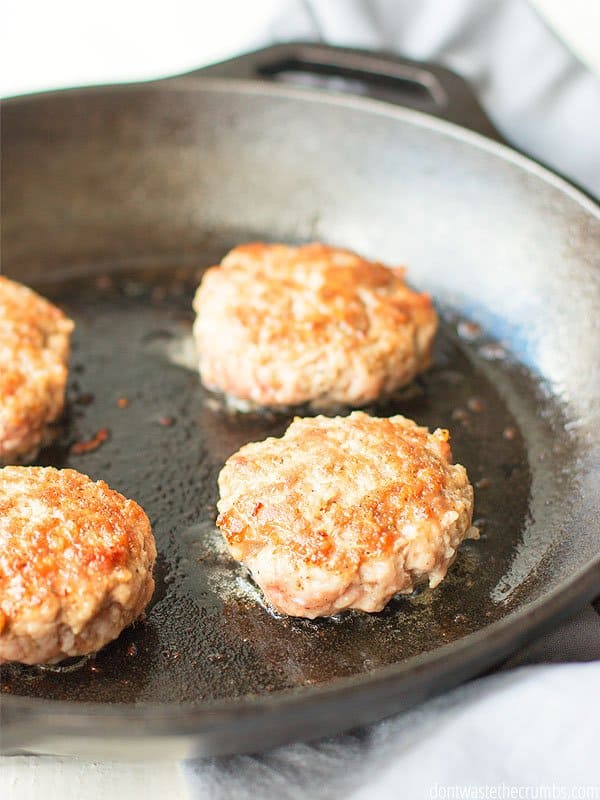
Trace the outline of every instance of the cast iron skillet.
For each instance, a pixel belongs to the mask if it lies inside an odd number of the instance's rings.
[[[379,102],[267,82],[231,80],[234,73],[271,75],[342,73],[357,90],[394,97],[497,136],[463,83],[445,70],[361,52],[291,44],[211,68],[226,79],[195,75],[148,84],[73,90],[11,100],[3,104],[3,271],[56,299],[77,320],[67,411],[57,445],[40,454],[39,463],[75,467],[139,500],[152,519],[158,544],[157,591],[146,618],[93,658],[51,669],[6,667],[1,671],[3,752],[31,751],[118,757],[177,756],[257,750],[287,741],[333,733],[398,711],[484,671],[594,596],[599,588],[598,490],[599,222],[598,207],[566,182],[502,145],[431,116]],[[314,622],[276,617],[265,608],[246,574],[226,557],[215,529],[216,476],[226,457],[245,442],[284,431],[290,414],[233,416],[202,388],[190,364],[191,297],[201,271],[237,242],[260,238],[289,241],[322,240],[410,267],[410,279],[436,297],[443,320],[433,369],[392,401],[367,409],[381,415],[401,412],[427,425],[451,427],[454,451],[476,483],[476,510],[483,539],[465,544],[447,580],[434,592],[423,589],[374,615],[350,614]],[[71,455],[70,444],[107,427],[110,440],[88,455]]]

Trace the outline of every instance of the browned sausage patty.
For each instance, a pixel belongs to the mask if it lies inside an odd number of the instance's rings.
[[[30,664],[51,663],[65,658],[94,652],[118,636],[125,627],[138,618],[151,598],[154,588],[152,571],[157,552],[149,521],[141,506],[109,488],[104,481],[95,482],[74,470],[34,467],[6,467],[0,470],[0,663],[14,661]]]
[[[0,463],[20,463],[34,458],[39,448],[48,442],[50,437],[49,424],[56,420],[63,408],[64,401],[70,338],[74,325],[58,308],[25,286],[0,276]]]
[[[204,384],[233,398],[263,406],[278,406],[311,402],[318,407],[339,404],[362,405],[409,382],[428,365],[438,319],[428,296],[411,290],[403,281],[404,271],[367,260],[351,252],[318,244],[296,247],[255,243],[234,248],[218,266],[207,269],[195,298],[196,320],[194,330],[200,361],[200,372]]]
[[[411,592],[416,582],[426,577],[433,588],[443,579],[463,538],[478,536],[472,527],[473,491],[463,466],[452,464],[447,430],[437,430],[432,434],[405,417],[375,418],[359,411],[345,417],[295,419],[283,437],[246,445],[229,458],[219,476],[220,497],[218,522],[232,556],[247,565],[271,606],[285,614],[314,618],[352,608],[372,612],[381,610],[394,594]]]

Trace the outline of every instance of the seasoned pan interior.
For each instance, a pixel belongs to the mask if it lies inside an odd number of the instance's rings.
[[[227,457],[246,442],[282,433],[292,417],[288,414],[235,414],[201,386],[194,365],[191,301],[200,270],[163,267],[96,274],[40,288],[76,319],[68,405],[59,440],[40,455],[37,463],[78,469],[138,500],[150,516],[158,546],[157,590],[146,618],[94,657],[51,668],[9,667],[2,670],[2,691],[51,698],[119,703],[179,701],[190,704],[325,683],[341,676],[355,676],[427,651],[503,616],[523,597],[532,568],[541,560],[550,540],[523,540],[531,513],[531,468],[521,428],[533,432],[538,453],[552,453],[562,463],[569,450],[568,437],[555,438],[559,412],[541,393],[537,381],[481,329],[445,307],[432,370],[392,400],[366,409],[377,415],[405,414],[430,427],[450,427],[455,459],[464,464],[477,488],[475,518],[483,533],[479,542],[465,542],[447,580],[433,592],[423,587],[410,597],[397,598],[380,614],[347,613],[317,622],[275,616],[263,604],[249,577],[226,555],[214,523],[218,471]],[[69,454],[72,442],[90,439],[101,428],[109,429],[109,438],[98,450],[82,455]],[[542,494],[535,499],[538,510],[558,490],[562,477],[543,467]],[[510,385],[520,395],[520,412],[510,411],[502,395]]]
[[[600,312],[599,225],[594,206],[560,182],[502,149],[445,125],[366,101],[335,100],[286,88],[197,81],[150,86],[80,91],[15,101],[3,107],[3,271],[47,293],[77,320],[67,410],[58,444],[42,453],[38,463],[75,467],[138,500],[151,517],[158,544],[157,591],[146,618],[93,658],[56,669],[4,667],[1,690],[9,694],[108,703],[183,702],[196,708],[222,698],[263,697],[335,683],[338,677],[360,679],[476,631],[561,589],[598,556],[598,320]],[[413,285],[431,291],[444,319],[431,371],[391,402],[366,409],[379,415],[402,413],[425,425],[450,427],[455,458],[465,464],[476,487],[476,513],[483,535],[479,542],[465,542],[447,579],[438,589],[395,600],[380,615],[350,614],[315,622],[274,617],[262,604],[246,574],[226,557],[214,526],[217,474],[227,456],[245,442],[282,433],[291,416],[232,415],[203,390],[190,364],[191,300],[201,267],[211,265],[226,249],[250,237],[294,242],[318,239],[394,263],[406,262]],[[99,449],[81,456],[70,454],[70,445],[107,427],[111,435]]]

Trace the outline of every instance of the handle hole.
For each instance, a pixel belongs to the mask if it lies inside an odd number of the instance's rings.
[[[426,108],[437,105],[429,87],[412,78],[371,73],[338,65],[333,65],[298,59],[286,59],[260,66],[258,72],[262,77],[306,87],[319,88],[368,96],[391,102],[398,102],[398,95],[404,95],[414,106]]]

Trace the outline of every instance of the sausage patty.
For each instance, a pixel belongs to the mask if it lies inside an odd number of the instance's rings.
[[[0,470],[0,663],[14,661],[30,664],[52,663],[68,657],[94,652],[118,636],[125,627],[138,618],[151,598],[154,588],[152,570],[157,553],[149,521],[141,506],[110,489],[104,481],[94,482],[88,477],[70,469],[8,466]]]
[[[220,497],[218,522],[232,556],[247,565],[270,605],[282,613],[311,618],[329,615],[351,608],[372,612],[381,610],[395,593],[410,593],[418,581],[427,577],[432,588],[442,581],[464,537],[478,537],[471,525],[474,494],[463,465],[452,465],[448,431],[438,429],[434,433],[401,416],[381,419],[356,411],[347,417],[296,418],[282,437],[246,445],[228,459],[219,476]]]
[[[74,325],[57,307],[25,286],[0,276],[0,464],[19,463],[33,459],[40,447],[47,443],[51,437],[49,425],[57,419],[63,409],[64,401],[70,338]]]
[[[203,384],[235,399],[262,406],[285,406],[309,402],[322,407],[339,404],[360,405],[392,392],[407,383],[428,366],[438,319],[428,296],[411,290],[403,281],[403,270],[367,260],[351,252],[315,243],[299,247],[253,243],[234,248],[219,265],[206,270],[193,304],[197,314],[194,330]]]

